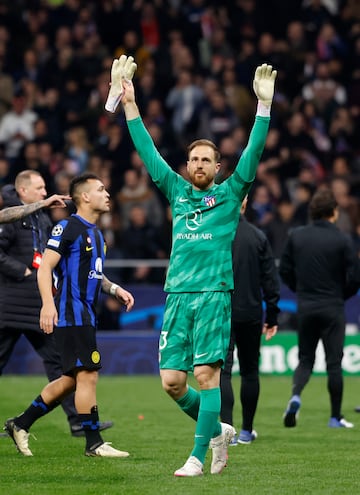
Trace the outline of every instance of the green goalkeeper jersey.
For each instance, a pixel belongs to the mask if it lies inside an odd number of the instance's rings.
[[[155,183],[166,196],[170,204],[173,218],[172,247],[164,291],[173,293],[186,292],[227,291],[233,290],[232,244],[239,218],[241,203],[248,192],[255,177],[257,167],[265,144],[270,118],[257,116],[246,147],[241,156],[233,174],[220,184],[216,184],[206,190],[195,190],[192,185],[170,167],[158,152],[140,117],[127,122],[133,142],[149,173]]]

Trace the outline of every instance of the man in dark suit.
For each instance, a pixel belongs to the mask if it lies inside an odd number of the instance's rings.
[[[262,231],[247,221],[244,215],[247,202],[247,198],[242,202],[241,215],[233,245],[234,291],[232,297],[232,319],[230,344],[224,367],[221,373],[221,421],[233,425],[233,417],[234,395],[231,381],[232,373],[234,348],[236,343],[239,361],[241,378],[240,397],[242,408],[242,426],[239,436],[232,439],[232,444],[250,444],[256,437],[258,433],[252,428],[260,391],[259,373],[260,341],[263,332],[267,340],[273,337],[277,331],[278,302],[280,297],[280,283],[270,243]],[[265,317],[263,322],[263,300],[266,307]]]
[[[310,378],[314,365],[316,348],[320,339],[323,343],[325,354],[331,410],[328,426],[334,428],[352,428],[353,424],[345,420],[341,412],[343,389],[342,362],[345,331],[345,317],[344,306],[345,300],[355,294],[360,286],[360,277],[359,262],[350,238],[343,234],[335,225],[338,215],[337,203],[330,189],[319,189],[314,195],[309,206],[311,224],[294,229],[290,234],[280,264],[280,275],[284,283],[298,295],[298,331],[299,363],[293,375],[292,395],[284,414],[284,427],[295,427],[301,403],[300,395]]]

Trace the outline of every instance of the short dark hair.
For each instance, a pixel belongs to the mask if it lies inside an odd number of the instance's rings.
[[[337,206],[337,203],[333,193],[330,189],[326,188],[325,189],[321,189],[315,192],[310,202],[309,206],[309,210],[310,216],[312,220],[328,219],[332,217]]]
[[[78,205],[79,203],[79,187],[84,184],[89,180],[100,180],[98,176],[93,173],[87,172],[75,177],[71,180],[69,191],[69,193],[75,204]]]

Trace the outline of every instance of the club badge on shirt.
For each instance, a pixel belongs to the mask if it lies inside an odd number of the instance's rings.
[[[206,205],[206,206],[211,207],[215,205],[216,201],[216,200],[215,196],[205,196],[203,199],[203,200]]]

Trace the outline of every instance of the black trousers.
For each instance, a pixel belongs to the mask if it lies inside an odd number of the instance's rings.
[[[334,308],[330,307],[322,311],[308,313],[303,311],[298,314],[298,331],[299,363],[294,373],[292,391],[293,395],[300,395],[303,389],[309,380],[313,369],[315,358],[315,354],[318,343],[321,340],[323,344],[325,353],[327,376],[327,386],[330,398],[331,412],[331,417],[339,418],[341,415],[341,410],[343,391],[342,363],[345,332],[345,317],[343,308]]]
[[[234,396],[232,384],[232,377],[233,355],[236,344],[238,354],[241,380],[240,391],[240,400],[242,408],[242,429],[252,432],[254,418],[256,411],[260,391],[259,374],[259,369],[260,347],[262,331],[262,321],[242,322],[232,321],[231,335],[229,348],[225,363],[224,368],[221,372],[220,386],[221,390],[221,410],[220,415],[221,421],[233,425],[233,418]]]
[[[4,368],[8,362],[15,346],[21,335],[24,335],[34,349],[42,359],[47,377],[50,382],[62,376],[62,370],[60,356],[56,348],[54,334],[47,334],[29,330],[19,330],[12,328],[2,328],[0,331],[0,376]],[[79,423],[76,409],[74,403],[74,393],[62,400],[61,405],[71,426]]]

